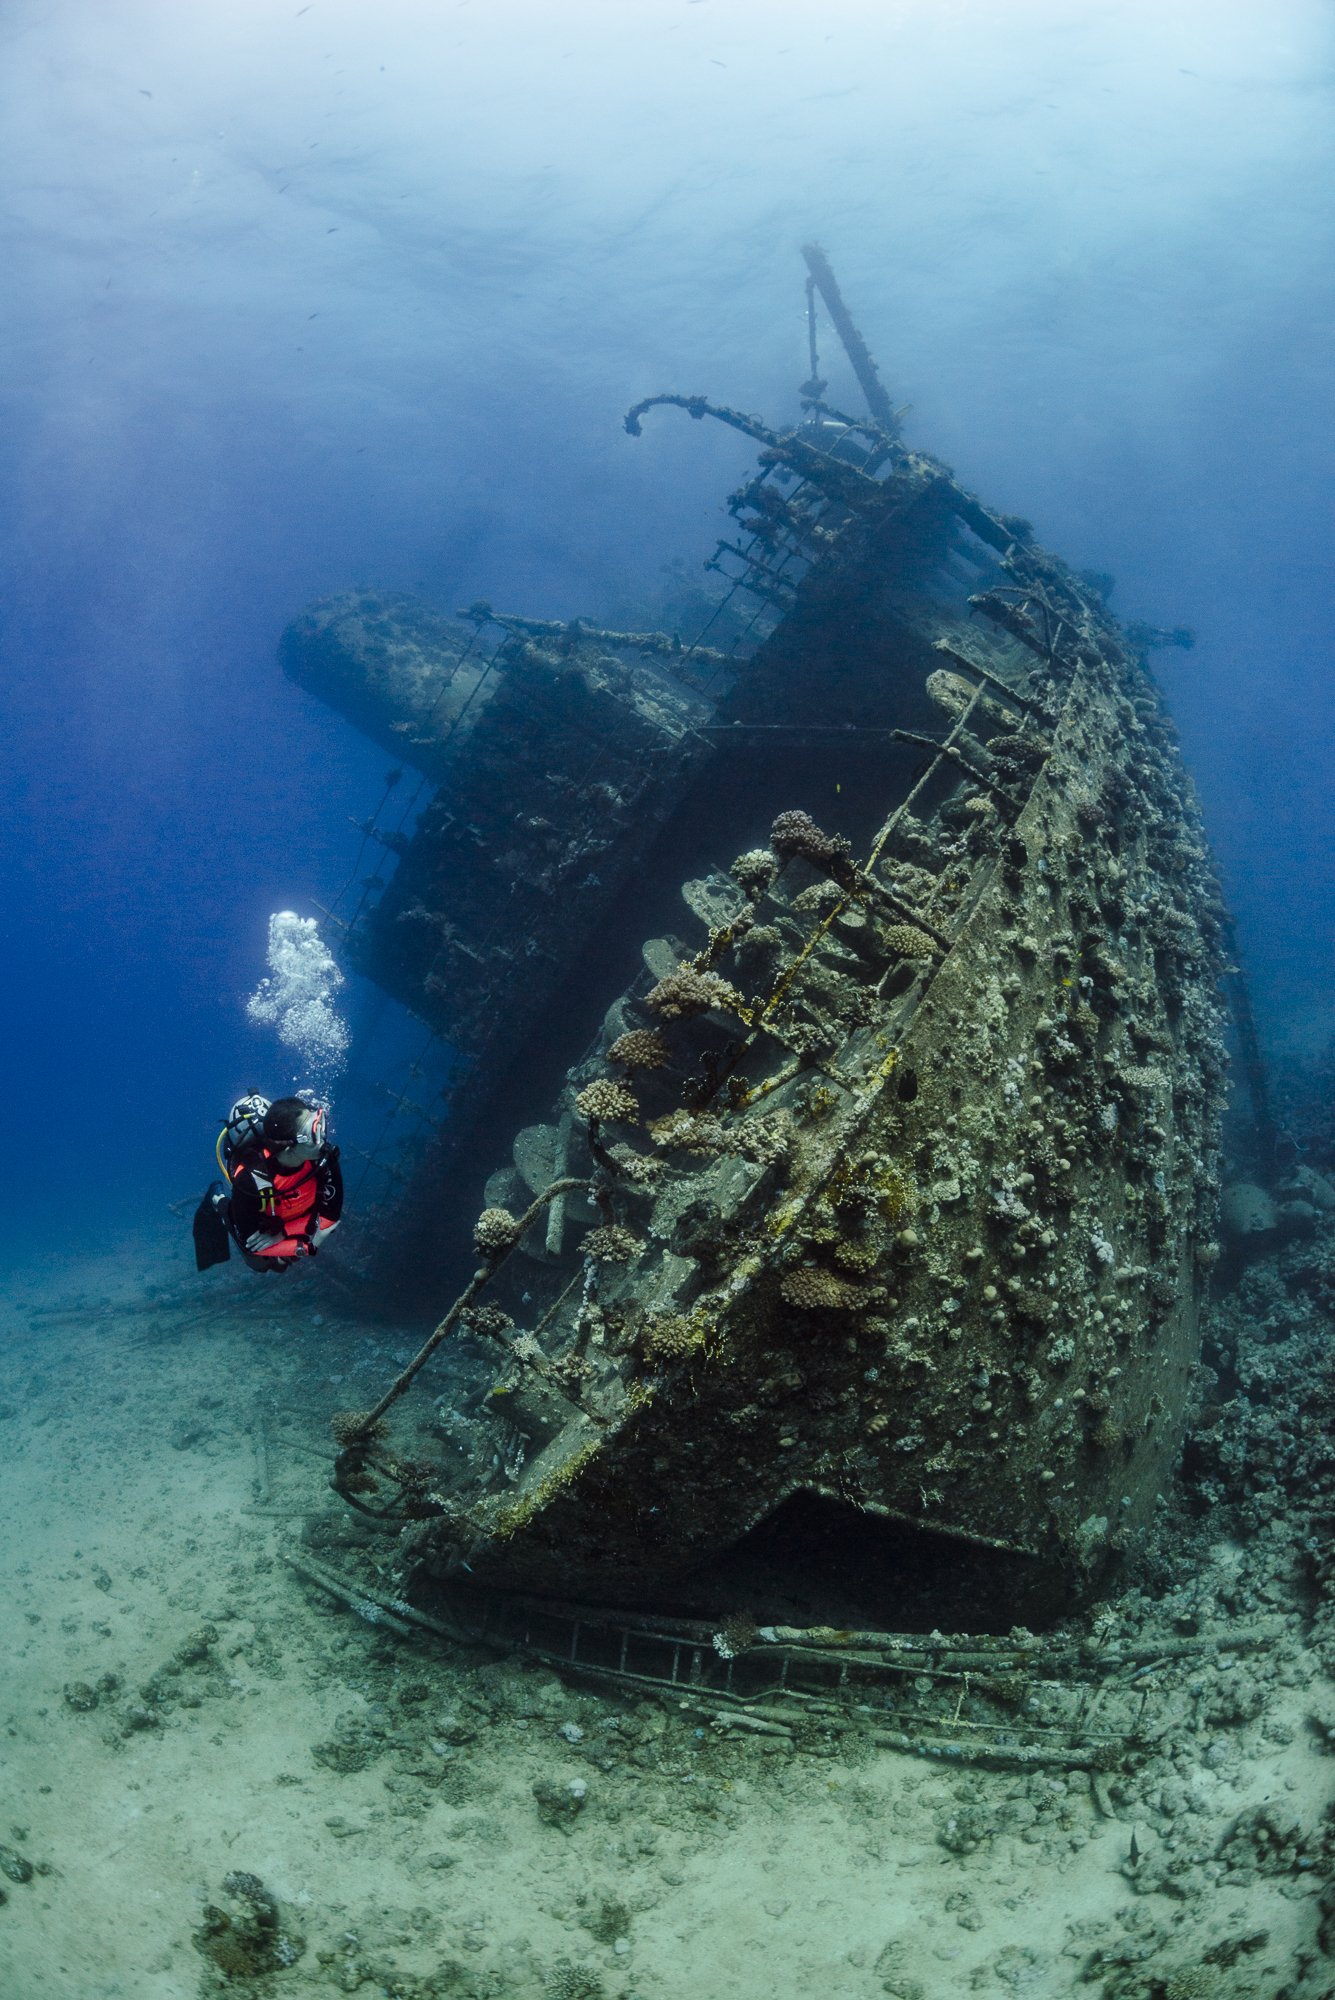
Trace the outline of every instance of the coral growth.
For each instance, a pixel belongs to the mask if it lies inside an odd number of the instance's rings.
[[[935,949],[932,939],[928,934],[911,924],[897,924],[887,928],[884,933],[884,939],[888,948],[902,958],[924,960],[932,957]]]
[[[636,1152],[630,1145],[618,1144],[610,1149],[609,1158],[626,1181],[637,1187],[650,1187],[661,1176],[662,1162],[651,1156]]]
[[[667,1044],[655,1030],[633,1029],[621,1035],[613,1042],[608,1051],[608,1060],[631,1070],[657,1070],[667,1062],[669,1054]]]
[[[790,1114],[783,1110],[744,1120],[733,1134],[733,1148],[745,1158],[757,1164],[770,1165],[783,1158],[791,1146],[793,1135],[793,1126]]]
[[[507,1539],[527,1526],[531,1520],[560,1494],[577,1481],[585,1469],[598,1454],[601,1447],[597,1441],[590,1440],[557,1465],[533,1486],[499,1508],[493,1519],[494,1532],[502,1539]]]
[[[1163,1987],[1164,2000],[1209,2000],[1220,1991],[1220,1976],[1213,1966],[1204,1963],[1181,1968],[1169,1975]]]
[[[470,1330],[480,1335],[496,1338],[504,1337],[510,1330],[514,1323],[510,1316],[497,1306],[484,1303],[474,1303],[464,1313],[463,1322]]]
[[[519,1238],[519,1226],[514,1216],[503,1207],[489,1207],[477,1218],[473,1233],[474,1246],[479,1255],[497,1257],[511,1249]]]
[[[844,837],[827,835],[803,810],[789,810],[777,816],[771,830],[771,844],[775,853],[784,858],[801,858],[844,883],[852,880],[856,872],[853,867],[851,843]]]
[[[591,1083],[579,1092],[575,1100],[576,1109],[582,1117],[591,1122],[634,1122],[639,1116],[639,1103],[633,1092],[624,1085],[607,1078],[600,1078]]]
[[[544,2000],[603,2000],[606,1990],[600,1976],[593,1969],[563,1958],[556,1961],[546,1979],[544,1986]]]
[[[226,1986],[241,1981],[256,1981],[296,1963],[306,1948],[304,1936],[282,1922],[277,1901],[256,1874],[236,1870],[225,1877],[221,1888],[230,1905],[225,1908],[212,1903],[205,1905],[200,1926],[193,1934],[194,1947],[209,1961]]]
[[[594,1229],[585,1236],[581,1245],[581,1254],[593,1263],[623,1263],[632,1261],[643,1248],[642,1242],[629,1230],[617,1223]]]
[[[755,901],[766,892],[779,872],[780,864],[778,856],[769,849],[761,848],[747,851],[736,858],[731,866],[731,874],[749,900]]]
[[[824,1310],[847,1311],[855,1309],[866,1301],[867,1295],[863,1288],[816,1267],[802,1266],[788,1273],[781,1282],[780,1293],[785,1302],[801,1310]]]
[[[827,880],[814,884],[802,891],[794,898],[791,906],[794,914],[803,917],[813,916],[824,917],[840,899],[838,886]]]
[[[783,947],[781,933],[772,925],[758,925],[742,935],[736,943],[739,962],[751,968],[753,973],[759,973],[765,965]]]
[[[387,1426],[381,1418],[369,1424],[369,1411],[345,1411],[335,1413],[330,1420],[330,1429],[335,1442],[342,1448],[354,1442],[369,1445],[382,1440],[387,1434]]]
[[[658,1146],[699,1156],[732,1153],[759,1165],[770,1165],[784,1156],[792,1142],[792,1119],[785,1111],[740,1121],[729,1130],[718,1115],[677,1110],[651,1122],[649,1130]]]
[[[683,1109],[678,1109],[650,1123],[649,1130],[657,1145],[668,1149],[681,1150],[698,1155],[728,1150],[728,1138],[721,1121],[715,1116],[708,1114],[693,1114]]]
[[[1040,737],[1024,732],[993,736],[988,746],[999,765],[1009,768],[1019,775],[1043,761],[1047,753],[1047,746]]]
[[[711,1329],[708,1321],[700,1314],[663,1313],[647,1317],[640,1323],[638,1331],[640,1345],[649,1357],[657,1359],[680,1359],[705,1349]]]
[[[919,1191],[913,1179],[902,1166],[885,1153],[875,1152],[845,1162],[832,1177],[827,1193],[829,1205],[854,1221],[853,1234],[862,1233],[880,1220],[897,1223],[916,1213],[919,1203]],[[845,1229],[836,1229],[833,1234],[845,1234]]]
[[[874,1268],[881,1254],[881,1243],[874,1238],[859,1239],[841,1238],[834,1246],[833,1253],[835,1261],[845,1270],[856,1273],[864,1273]]]
[[[962,716],[974,699],[976,691],[962,676],[940,668],[928,675],[925,685],[928,696],[935,704],[947,713],[957,717]]]
[[[1124,1434],[1122,1428],[1110,1414],[1102,1414],[1088,1432],[1090,1445],[1101,1451],[1109,1451],[1115,1449],[1123,1440]]]
[[[747,1611],[736,1611],[728,1614],[712,1637],[714,1648],[722,1659],[731,1660],[750,1649],[758,1640],[760,1629],[755,1619]]]
[[[703,972],[685,963],[677,972],[662,978],[647,995],[645,1005],[665,1019],[688,1018],[713,1009],[740,1011],[744,1004],[741,994],[730,983],[714,972]]]

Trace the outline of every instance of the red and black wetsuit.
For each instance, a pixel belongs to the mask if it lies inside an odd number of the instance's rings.
[[[288,1171],[279,1166],[276,1152],[261,1144],[247,1148],[228,1162],[230,1184],[229,1225],[248,1262],[259,1265],[286,1264],[313,1253],[320,1237],[340,1220],[344,1192],[337,1148],[326,1148],[314,1163],[302,1163]],[[245,1249],[249,1238],[258,1231],[275,1239],[256,1253]]]

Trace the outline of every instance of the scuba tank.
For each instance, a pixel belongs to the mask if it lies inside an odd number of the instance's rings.
[[[192,1228],[197,1270],[202,1271],[228,1261],[230,1254],[230,1236],[225,1217],[234,1161],[242,1151],[262,1143],[262,1125],[271,1101],[253,1091],[234,1103],[216,1141],[215,1151],[223,1182],[213,1184],[205,1193],[194,1215]]]
[[[270,1107],[270,1100],[255,1091],[233,1103],[216,1145],[216,1153],[220,1170],[230,1183],[230,1166],[240,1152],[263,1143],[263,1120]]]

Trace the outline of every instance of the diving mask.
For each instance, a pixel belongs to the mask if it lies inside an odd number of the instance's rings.
[[[292,1169],[300,1165],[314,1163],[324,1150],[326,1142],[326,1116],[322,1107],[305,1112],[297,1122],[296,1136],[276,1153],[277,1163],[285,1169]]]

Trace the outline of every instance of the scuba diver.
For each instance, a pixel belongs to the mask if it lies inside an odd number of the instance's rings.
[[[193,1231],[198,1271],[226,1261],[230,1254],[229,1237],[236,1240],[246,1265],[257,1271],[288,1272],[302,1259],[313,1256],[340,1219],[344,1193],[338,1148],[328,1143],[326,1112],[295,1097],[271,1101],[254,1092],[234,1104],[217,1142],[216,1155],[225,1180],[211,1184],[195,1213]]]

